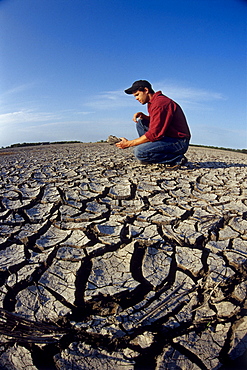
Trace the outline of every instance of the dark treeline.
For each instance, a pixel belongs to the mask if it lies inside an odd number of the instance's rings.
[[[38,146],[54,144],[62,144],[77,143],[81,143],[81,141],[59,141],[55,142],[43,142],[33,143],[29,143],[23,142],[25,143],[19,143],[13,144],[5,148],[25,147],[28,146]]]
[[[211,146],[203,145],[191,144],[191,146],[195,147],[199,147],[208,148],[222,150],[231,151],[238,152],[242,153],[247,154],[247,149],[237,149],[229,148],[221,147]]]

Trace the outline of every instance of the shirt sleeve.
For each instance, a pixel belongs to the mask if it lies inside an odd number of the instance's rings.
[[[146,137],[152,142],[159,140],[163,137],[165,136],[167,129],[169,126],[171,122],[176,108],[175,104],[170,103],[164,107],[157,105],[156,105],[150,109],[150,120],[149,129],[145,134]]]

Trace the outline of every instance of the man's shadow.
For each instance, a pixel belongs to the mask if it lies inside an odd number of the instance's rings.
[[[235,167],[233,168],[242,167],[247,167],[247,164],[239,163],[228,163],[220,161],[215,161],[197,162],[191,162],[189,161],[186,165],[188,169],[206,168],[230,168]]]
[[[223,365],[218,369],[221,370],[246,370],[247,368],[247,349],[242,355],[238,357],[234,360],[229,360],[229,362],[227,365]]]

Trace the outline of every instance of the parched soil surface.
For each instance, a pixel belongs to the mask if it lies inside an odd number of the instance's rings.
[[[159,165],[141,165],[135,160],[131,149],[121,150],[104,143],[92,144],[68,144],[0,150],[0,368],[10,370],[33,369],[148,370],[246,369],[247,365],[246,355],[247,341],[247,155],[235,152],[190,147],[188,153],[188,165],[176,171],[168,171]]]

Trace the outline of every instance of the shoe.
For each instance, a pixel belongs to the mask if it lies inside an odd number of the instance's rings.
[[[151,163],[139,160],[139,162],[138,160],[139,164],[144,165],[149,165],[153,163]]]
[[[171,164],[165,164],[164,167],[166,170],[176,170],[180,168],[182,166],[179,164],[173,164],[175,165]]]
[[[188,159],[184,156],[181,161],[180,166],[184,166],[188,161]]]
[[[186,157],[184,156],[180,162],[181,163],[172,162],[174,163],[166,164],[164,165],[165,169],[170,170],[175,170],[180,168],[180,167],[185,165],[188,161]]]

